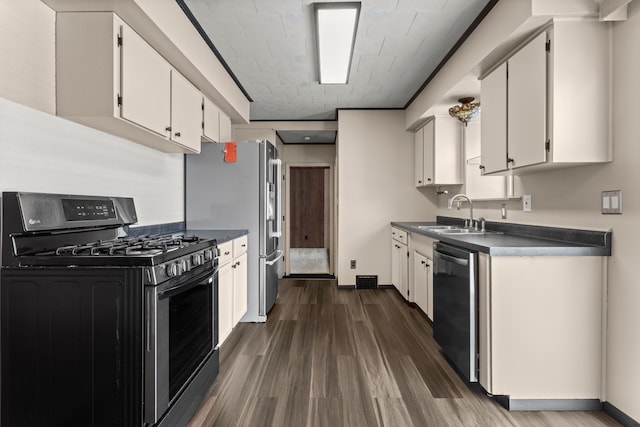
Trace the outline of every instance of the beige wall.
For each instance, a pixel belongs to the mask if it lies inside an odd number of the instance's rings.
[[[338,259],[337,274],[340,285],[355,285],[355,275],[378,275],[379,284],[391,284],[390,221],[428,220],[434,217],[434,205],[413,186],[414,174],[413,170],[414,134],[404,130],[404,112],[395,110],[340,110],[339,115],[339,140],[337,145],[338,179]],[[354,258],[357,262],[357,269],[349,269],[349,263]]]
[[[336,153],[336,145],[310,145],[298,144],[300,145],[283,144],[282,156],[284,163],[327,163],[333,165],[335,161]]]
[[[22,0],[17,2],[9,0],[0,0],[0,97],[33,107],[51,114],[55,114],[55,12],[38,0]]]
[[[640,343],[640,277],[638,270],[640,231],[640,169],[637,164],[640,157],[637,122],[634,114],[640,89],[640,56],[634,53],[640,42],[640,1],[629,4],[628,21],[614,23],[613,116],[614,162],[607,164],[563,169],[523,176],[521,180],[524,194],[531,194],[533,211],[529,213],[522,212],[522,202],[509,202],[508,222],[512,222],[594,229],[613,229],[613,251],[608,263],[608,318],[606,382],[604,399],[637,421],[640,420]],[[623,215],[602,215],[599,208],[601,190],[623,190]],[[501,202],[483,202],[474,204],[474,215],[499,220]],[[466,204],[461,211],[446,210],[446,197],[441,196],[438,202],[438,215],[467,216]]]
[[[23,191],[113,195],[134,197],[141,225],[183,221],[183,156],[163,153],[57,117],[55,113],[55,12],[38,0],[24,0],[18,1],[0,0],[2,6],[0,16],[0,138],[0,191]]]

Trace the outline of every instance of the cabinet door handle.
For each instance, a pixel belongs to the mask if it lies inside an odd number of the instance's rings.
[[[430,178],[428,178],[427,181],[430,182],[433,180]]]
[[[181,135],[181,133],[180,132],[176,132],[174,135],[177,137],[180,137]]]
[[[419,180],[418,183],[421,184],[422,182],[423,181]]]
[[[171,126],[167,126],[165,129],[165,130],[170,132],[172,130]]]
[[[485,168],[485,166],[481,165],[479,165],[479,169],[482,170],[486,169]]]
[[[425,261],[421,261],[421,264],[424,265],[427,263]]]
[[[507,158],[507,163],[514,163],[514,159],[512,158]]]

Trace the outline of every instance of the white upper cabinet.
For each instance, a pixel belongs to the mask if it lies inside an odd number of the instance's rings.
[[[481,134],[485,135],[480,128],[484,129],[479,121],[468,122],[464,129],[463,133],[465,156],[465,186],[464,193],[469,196],[472,200],[503,200],[518,197],[517,193],[520,191],[520,186],[519,177],[494,175],[490,176],[483,176],[480,167],[482,162],[481,147]]]
[[[175,70],[171,71],[171,129],[170,136],[171,140],[183,146],[190,151],[196,152],[200,151],[201,134],[202,94],[188,80]]]
[[[611,161],[610,113],[610,52],[611,24],[594,21],[556,21],[524,45],[504,62],[481,80],[482,120],[482,165],[484,174],[499,173],[523,173],[549,167],[567,166]]]
[[[507,163],[512,169],[546,162],[546,116],[547,96],[546,47],[546,33],[542,33],[535,38],[508,60],[507,96],[508,116],[507,138],[508,144]]]
[[[480,167],[484,174],[507,170],[507,64],[503,63],[481,81],[481,158]]]
[[[220,126],[219,119],[221,111],[211,100],[205,97],[203,100],[203,129],[202,136],[203,141],[216,142],[220,142]]]
[[[203,132],[202,137],[203,141],[216,142],[227,142],[231,141],[231,122],[229,117],[209,99],[205,97],[203,105]]]
[[[141,37],[112,12],[69,12],[57,14],[56,37],[56,98],[58,115],[135,142],[166,152],[196,153],[200,151],[200,142],[202,115],[202,94],[179,73]]]
[[[415,162],[415,187],[445,185],[457,185],[462,184],[462,157],[461,124],[456,120],[447,116],[435,116],[414,134]]]
[[[220,133],[220,142],[228,142],[232,140],[232,134],[231,121],[229,116],[222,111],[220,111],[219,121]]]
[[[171,66],[134,31],[126,25],[121,25],[121,56],[122,60],[121,77],[121,89],[119,93],[120,113],[123,118],[164,136],[168,136],[171,119]]]

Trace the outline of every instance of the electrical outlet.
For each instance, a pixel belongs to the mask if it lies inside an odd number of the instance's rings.
[[[351,269],[355,269],[356,267],[356,260],[350,260],[350,267]]]
[[[523,211],[526,212],[531,212],[532,210],[532,196],[530,195],[523,195],[522,197],[523,207]]]

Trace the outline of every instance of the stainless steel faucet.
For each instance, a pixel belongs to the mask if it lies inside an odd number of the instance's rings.
[[[473,227],[474,226],[473,221],[473,205],[472,201],[467,195],[460,193],[455,195],[448,200],[448,208],[452,210],[453,204],[457,199],[462,198],[466,199],[468,201],[469,205],[470,213],[469,226]]]

